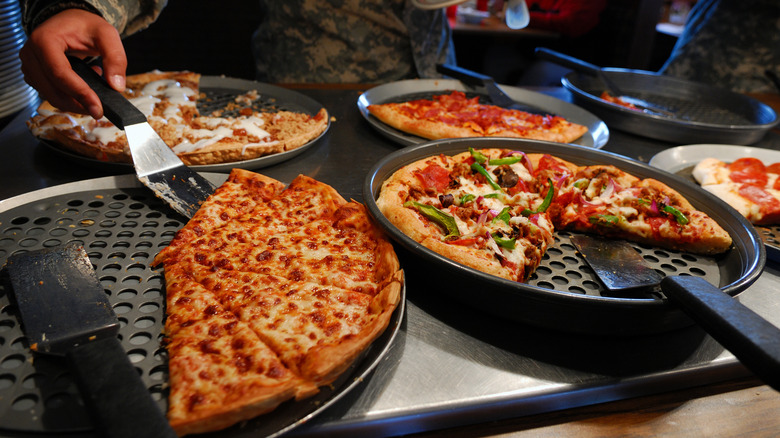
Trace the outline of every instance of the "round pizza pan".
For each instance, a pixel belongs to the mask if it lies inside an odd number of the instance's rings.
[[[207,115],[219,110],[226,116],[238,116],[237,112],[225,110],[226,105],[232,103],[237,96],[256,89],[260,97],[250,105],[256,111],[272,111],[283,110],[315,115],[324,107],[320,103],[298,92],[269,84],[242,79],[217,76],[203,76],[200,80],[200,91],[206,97],[198,101],[198,109],[201,114]],[[189,166],[199,172],[223,172],[228,173],[235,168],[254,170],[271,166],[293,158],[310,148],[327,133],[330,127],[330,117],[326,128],[320,135],[297,149],[236,162]],[[132,163],[107,162],[76,154],[51,141],[42,140],[41,144],[62,157],[93,169],[114,173],[132,171]]]
[[[563,86],[571,92],[576,103],[591,111],[603,119],[609,127],[647,137],[681,144],[688,143],[720,143],[751,144],[757,142],[778,123],[778,116],[772,108],[748,96],[694,82],[646,71],[612,68],[604,68],[601,72],[627,95],[639,98],[674,113],[674,117],[645,113],[604,101],[600,96],[606,87],[597,77],[575,72],[567,73],[561,80]]]
[[[372,88],[361,94],[357,102],[358,108],[363,116],[374,129],[384,136],[397,143],[404,146],[421,144],[430,141],[423,138],[408,134],[386,125],[368,113],[367,105],[406,101],[412,99],[429,98],[433,95],[454,90],[466,92],[470,96],[477,96],[489,103],[488,96],[467,88],[461,81],[450,79],[417,79],[393,82]],[[604,146],[609,138],[609,131],[606,124],[593,114],[575,105],[547,95],[511,86],[502,86],[502,90],[517,102],[538,109],[540,113],[555,114],[563,117],[570,121],[588,127],[588,131],[583,136],[576,140],[572,144],[598,149]]]
[[[175,213],[132,175],[120,175],[81,181],[43,189],[0,201],[0,267],[14,253],[78,242],[84,246],[120,322],[119,338],[131,361],[162,410],[167,410],[167,353],[161,345],[164,322],[165,291],[163,271],[149,266],[156,253],[168,244],[185,220]],[[66,361],[56,357],[33,354],[30,350],[7,282],[0,282],[0,436],[31,437],[59,435],[85,437],[95,436],[88,415]],[[406,287],[401,290],[401,300],[387,328],[333,384],[321,388],[319,393],[305,400],[285,402],[272,412],[208,436],[233,437],[272,437],[281,435],[305,423],[361,385],[389,351],[404,319]],[[223,183],[228,175],[219,173],[203,173],[214,184]]]
[[[474,148],[501,148],[532,153],[547,153],[580,165],[607,164],[613,165],[640,178],[655,178],[677,190],[697,208],[711,216],[732,236],[734,244],[728,252],[715,257],[703,256],[641,245],[632,244],[652,267],[665,275],[691,275],[703,277],[731,296],[735,296],[754,282],[760,275],[766,262],[764,247],[754,228],[738,213],[716,197],[680,177],[613,153],[562,144],[529,140],[482,138],[443,140],[405,148],[383,158],[370,171],[363,185],[364,199],[371,215],[411,257],[421,263],[406,263],[408,274],[413,269],[425,269],[424,279],[435,275],[435,289],[468,305],[497,316],[527,324],[562,331],[594,334],[627,336],[668,331],[691,325],[693,321],[674,306],[657,290],[625,296],[610,295],[570,242],[570,232],[555,231],[555,242],[548,250],[539,267],[527,283],[518,283],[487,274],[448,259],[412,240],[392,224],[379,210],[376,201],[383,182],[399,168],[421,159],[439,154],[452,155]]]

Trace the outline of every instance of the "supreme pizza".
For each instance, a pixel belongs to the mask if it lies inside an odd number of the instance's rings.
[[[326,130],[328,123],[327,111],[323,108],[316,114],[278,110],[254,110],[250,104],[261,97],[254,90],[239,96],[230,104],[238,115],[233,117],[198,114],[197,101],[206,98],[200,92],[200,75],[192,72],[154,72],[127,76],[125,95],[144,114],[152,127],[182,160],[186,165],[207,165],[247,160],[295,149],[313,140]],[[78,155],[102,161],[132,163],[125,134],[105,118],[96,120],[88,116],[61,111],[44,101],[27,124],[33,135],[41,139],[48,140]]]
[[[761,160],[751,157],[743,157],[729,163],[713,158],[707,158],[697,163],[692,172],[694,177],[701,187],[724,200],[752,223],[758,225],[770,225],[780,223],[780,163],[765,164]]]
[[[587,127],[569,121],[560,116],[537,114],[480,103],[478,96],[469,98],[461,91],[453,91],[448,94],[433,95],[431,99],[419,99],[402,102],[395,102],[368,105],[366,110],[380,121],[398,130],[427,139],[433,140],[449,138],[482,137],[506,137],[542,140],[564,143],[574,142],[588,131]]]
[[[407,165],[398,170],[383,183],[377,201],[378,208],[398,229],[424,246],[466,266],[514,281],[526,281],[538,266],[545,252],[552,243],[554,229],[592,233],[671,249],[703,254],[718,254],[727,250],[733,243],[728,233],[706,214],[697,210],[678,192],[655,179],[640,179],[610,165],[579,166],[548,154],[532,154],[502,149],[470,149],[454,156],[436,155]]]
[[[286,400],[307,398],[317,393],[319,388],[333,382],[386,328],[400,300],[403,276],[391,244],[369,218],[363,204],[345,201],[333,188],[301,174],[286,187],[278,181],[237,168],[155,258],[154,264],[164,266],[166,297],[165,344],[169,358],[169,422],[179,435],[219,430],[270,411]]]

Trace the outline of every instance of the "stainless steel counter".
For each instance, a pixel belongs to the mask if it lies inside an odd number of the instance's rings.
[[[388,354],[366,382],[303,427],[292,431],[292,436],[329,435],[335,432],[360,436],[396,435],[529,415],[723,381],[749,374],[731,354],[695,326],[668,333],[630,338],[593,336],[552,331],[501,320],[447,300],[447,291],[438,289],[435,272],[410,260],[410,254],[398,252],[407,275],[407,315],[400,332]],[[355,104],[360,91],[308,89],[299,91],[324,104],[335,118],[327,135],[319,143],[293,160],[257,171],[286,182],[301,172],[334,186],[344,197],[362,200],[361,190],[365,173],[378,159],[400,147],[376,133],[360,115]],[[23,124],[29,114],[19,114],[0,134],[0,176],[0,200],[58,184],[108,175],[96,169],[65,160],[37,142]],[[778,326],[780,323],[780,266],[770,261],[760,279],[739,297],[741,301]],[[654,154],[674,145],[613,131],[604,149],[648,162]],[[780,135],[773,132],[755,146],[780,150]],[[554,89],[547,92],[568,99],[566,91]]]

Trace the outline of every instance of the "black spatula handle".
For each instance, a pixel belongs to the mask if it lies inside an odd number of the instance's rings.
[[[679,306],[698,324],[764,382],[775,389],[780,391],[780,329],[764,319],[753,311],[702,278],[686,276],[668,276],[661,281],[662,289],[669,299]]]
[[[173,438],[177,436],[170,426],[161,409],[149,394],[138,373],[129,360],[118,339],[113,337],[85,343],[70,350],[67,354],[80,391],[97,430],[105,437],[120,438],[157,437]]]
[[[460,67],[448,64],[437,64],[436,68],[437,72],[459,80],[468,85],[475,86],[483,85],[484,81],[492,81],[493,79],[489,76]]]
[[[96,92],[102,103],[105,116],[116,126],[121,129],[128,125],[146,122],[147,120],[146,116],[125,97],[120,93],[109,86],[106,81],[91,68],[87,63],[80,59],[75,57],[69,56],[68,58],[74,71]]]
[[[579,72],[586,73],[595,76],[600,76],[601,72],[601,68],[591,63],[544,47],[537,47],[535,50],[535,55],[540,58]]]

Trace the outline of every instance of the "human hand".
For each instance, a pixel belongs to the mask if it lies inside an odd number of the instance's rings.
[[[103,62],[103,74],[110,86],[118,91],[123,91],[125,87],[125,75],[127,60],[120,36],[117,30],[99,15],[80,9],[68,9],[49,18],[34,29],[19,54],[22,64],[21,68],[26,82],[37,90],[42,97],[61,110],[90,115],[98,120],[103,114],[101,102],[95,93],[72,69],[66,55],[71,55],[79,57],[100,56]]]

